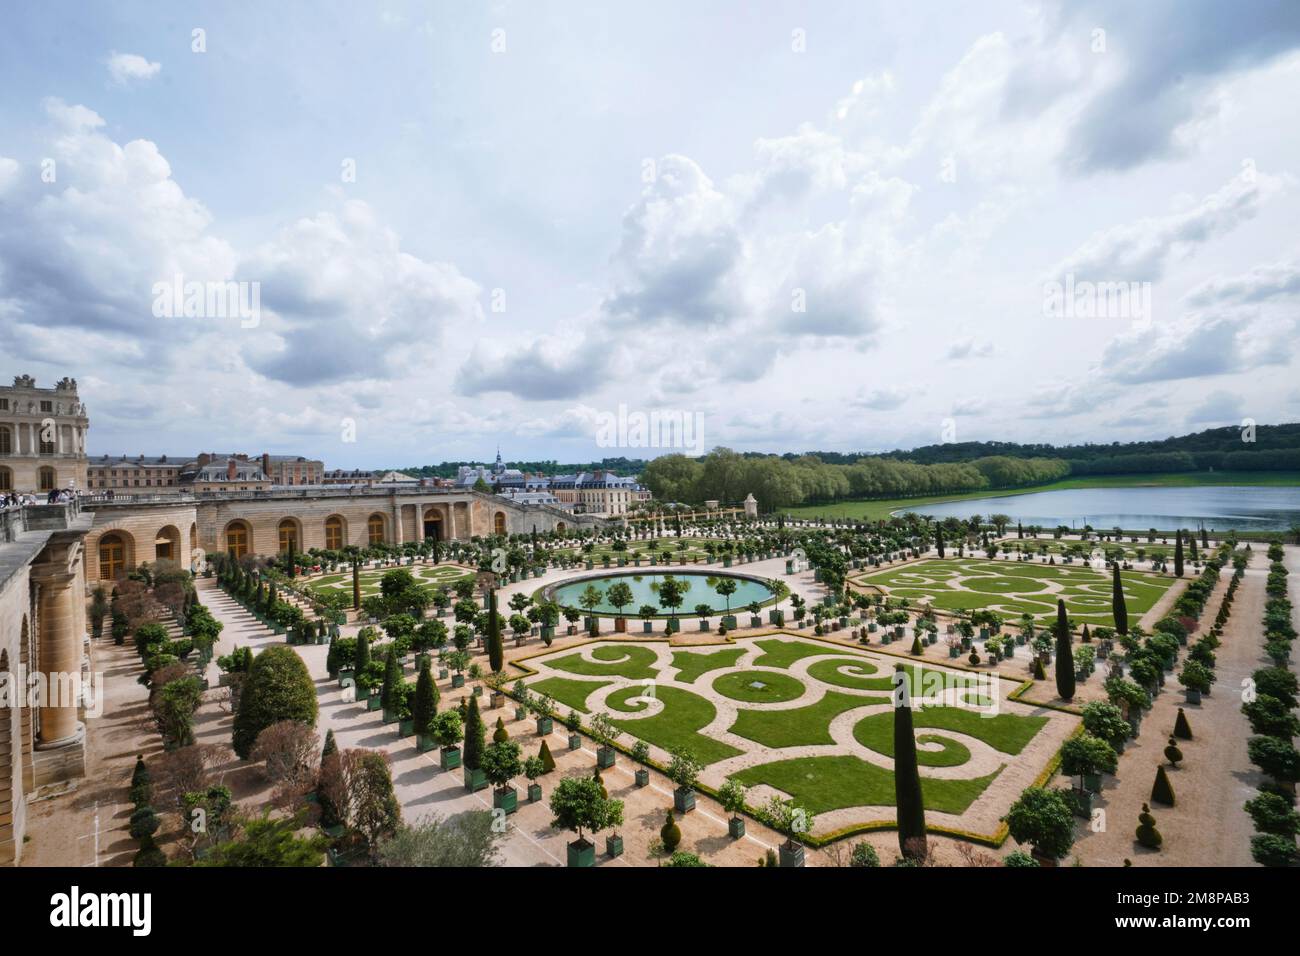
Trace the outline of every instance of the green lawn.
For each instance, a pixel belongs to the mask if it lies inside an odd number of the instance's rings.
[[[799,641],[791,641],[772,638],[756,641],[755,644],[766,652],[752,662],[756,667],[785,668],[805,657],[840,653],[836,648]]]
[[[713,681],[712,687],[715,692],[733,700],[752,703],[778,703],[798,699],[805,691],[805,686],[795,678],[781,673],[743,670],[724,674]]]
[[[934,496],[844,501],[782,509],[786,515],[799,518],[847,518],[873,520],[887,519],[893,513],[927,505],[954,501],[1014,496],[1048,491],[1087,488],[1202,486],[1222,485],[1283,486],[1300,485],[1300,472],[1186,472],[1133,475],[1080,476],[1046,484],[1008,490],[974,492]]]
[[[893,722],[893,713],[864,718],[854,728],[855,739],[864,746],[890,758],[894,757]],[[930,742],[943,745],[943,751],[931,751],[917,747],[917,758],[919,766],[932,766],[945,767],[965,764],[970,758],[970,750],[963,744],[950,738],[932,734],[919,734],[915,737],[918,743]]]
[[[632,645],[598,646],[590,654],[597,661],[589,661],[577,653],[548,662],[552,668],[586,676],[620,676],[636,680],[655,678],[658,672],[655,666],[656,654],[652,649]]]
[[[962,733],[980,740],[999,751],[1011,755],[1018,755],[1047,722],[1047,717],[1006,714],[985,717],[974,711],[950,706],[917,708],[913,710],[913,725],[916,730],[925,729],[948,730]],[[855,726],[854,734],[861,743],[883,753],[872,741],[888,738],[892,749],[893,713],[885,713],[866,717]]]
[[[672,654],[672,665],[679,670],[675,680],[684,683],[694,683],[699,676],[712,670],[732,667],[745,652],[744,647],[734,647],[712,652],[677,651]]]
[[[717,714],[714,705],[704,698],[677,688],[662,686],[655,688],[655,696],[663,702],[663,710],[655,716],[635,719],[614,719],[614,723],[634,736],[667,750],[685,749],[705,766],[740,754],[738,749],[697,732],[712,721]],[[613,716],[619,712],[634,713],[644,710],[647,705],[642,702],[629,702],[646,694],[646,687],[628,687],[612,693],[607,700]]]
[[[801,708],[778,710],[740,710],[730,732],[770,748],[830,744],[834,742],[829,733],[829,724],[839,714],[857,707],[889,703],[891,698],[848,694],[830,690],[819,702]]]
[[[1027,612],[1042,620],[1055,619],[1057,598],[1064,598],[1068,614],[1080,624],[1113,625],[1110,575],[1086,565],[1048,565],[1030,562],[992,561],[981,558],[932,558],[895,568],[852,576],[852,582],[859,586],[880,586],[888,589],[889,596],[933,603],[937,609],[952,611],[988,608],[1013,618]],[[1121,580],[1130,617],[1139,617],[1158,601],[1177,579],[1148,572],[1121,571]],[[1048,590],[1052,585],[1060,585],[1060,590]]]
[[[815,814],[851,806],[895,806],[894,776],[891,772],[850,755],[795,758],[763,764],[736,773],[731,777],[746,785],[767,784],[789,795],[797,805]],[[967,780],[920,778],[925,809],[961,815],[1004,769],[1000,768],[988,776]]]
[[[402,569],[410,571],[424,590],[431,592],[436,589],[453,587],[461,579],[474,577],[475,572],[455,565],[426,565],[416,564],[409,567],[403,565]],[[344,573],[326,574],[302,580],[305,587],[325,594],[340,592],[352,595],[352,576],[350,570]],[[359,581],[363,598],[379,594],[382,577],[396,568],[373,568],[360,571]]]
[[[556,677],[549,677],[527,685],[529,690],[538,694],[547,694],[559,703],[582,712],[588,712],[586,702],[591,693],[611,683],[610,681],[602,681],[580,680]]]

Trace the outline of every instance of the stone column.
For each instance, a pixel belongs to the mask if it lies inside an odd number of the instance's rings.
[[[394,504],[393,509],[394,539],[396,544],[400,546],[404,543],[403,512],[403,505],[399,502]]]
[[[48,750],[81,743],[86,728],[77,719],[78,701],[65,699],[79,684],[83,651],[82,639],[77,629],[75,574],[63,568],[42,569],[32,574],[39,586],[39,605],[38,666],[46,685],[46,692],[40,702],[38,750]]]

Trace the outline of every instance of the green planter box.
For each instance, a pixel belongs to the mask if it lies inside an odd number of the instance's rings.
[[[786,842],[779,847],[779,865],[784,868],[791,867],[805,867],[805,855],[804,848],[801,844]]]
[[[608,769],[613,767],[615,763],[615,750],[611,747],[604,746],[597,748],[596,761],[598,769]]]
[[[417,753],[426,753],[432,751],[437,746],[436,742],[430,737],[419,735],[417,738]]]
[[[581,748],[581,737],[577,734],[570,734],[568,737],[568,747],[569,751],[575,751]]]
[[[679,813],[685,814],[695,809],[696,804],[695,793],[692,789],[679,787],[673,791],[674,805],[675,810]]]
[[[595,863],[595,844],[584,839],[568,843],[567,848],[567,866],[576,868],[593,867]]]
[[[648,770],[643,768],[635,771],[634,775],[635,781],[636,788],[643,788],[649,785],[650,779],[650,775]]]
[[[456,674],[452,676],[452,688],[463,688],[465,683],[465,678],[463,674]]]
[[[553,732],[553,719],[550,717],[539,717],[536,721],[536,732],[538,736],[546,736]]]
[[[745,835],[745,822],[744,818],[736,816],[729,819],[728,824],[728,832],[732,839],[739,839]]]
[[[529,803],[539,803],[543,798],[543,794],[541,784],[533,783],[527,787],[527,799]]]
[[[399,720],[399,738],[407,738],[414,735],[414,719],[409,719]]]
[[[737,628],[737,618],[733,615],[725,615],[722,619],[722,624],[727,627],[728,630],[733,630]]]
[[[461,766],[461,752],[459,747],[443,747],[440,751],[440,765],[443,770],[450,770]]]
[[[769,623],[778,626],[784,626],[785,622],[784,610],[774,609],[769,609],[768,616]]]
[[[651,633],[653,630],[653,621],[643,621],[643,633]]]
[[[493,807],[503,811],[508,815],[517,811],[517,791],[512,787],[507,787],[503,789],[494,789],[493,794]]]
[[[382,710],[382,697],[377,694],[367,697],[367,710],[373,712]]]
[[[471,792],[476,792],[480,790],[485,789],[488,785],[484,772],[481,768],[471,769],[467,767],[463,769],[463,780],[465,789]]]
[[[606,840],[606,852],[611,858],[621,856],[624,850],[622,837],[619,835],[609,835]]]
[[[448,678],[450,673],[449,668],[443,667],[438,669],[438,673],[439,679],[444,680]]]
[[[758,628],[762,626],[762,621],[761,617],[755,615],[751,615],[749,621],[749,626],[752,628]]]
[[[354,680],[354,672],[352,668],[343,668],[338,671],[338,682],[340,687],[346,686]]]
[[[397,713],[383,706],[381,701],[382,719],[384,724],[389,724],[398,722]]]
[[[521,721],[525,719],[527,715],[526,708],[517,706],[514,712],[516,722],[517,721]]]

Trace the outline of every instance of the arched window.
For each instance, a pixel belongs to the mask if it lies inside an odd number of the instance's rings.
[[[99,542],[99,567],[101,579],[116,580],[124,574],[126,569],[126,549],[124,540],[121,535],[114,533],[103,535]]]
[[[298,541],[297,526],[293,520],[285,518],[278,524],[279,548],[280,553],[286,553],[292,548],[295,552],[301,550]]]
[[[368,541],[370,545],[374,545],[384,543],[385,539],[385,521],[381,514],[375,513],[370,516],[367,523],[368,533]]]
[[[49,491],[55,489],[57,482],[57,475],[54,467],[44,466],[39,469],[38,474],[38,488],[42,491]]]
[[[0,491],[13,491],[13,485],[12,470],[7,467],[0,466]]]
[[[340,550],[344,545],[344,525],[340,516],[332,516],[325,521],[325,547],[329,550]]]
[[[506,518],[504,512],[496,512],[494,523],[495,533],[498,535],[506,535]]]
[[[227,526],[225,534],[226,538],[227,552],[232,557],[239,558],[249,554],[251,546],[251,536],[247,523],[240,521],[234,521]]]
[[[12,434],[9,426],[0,426],[0,454],[8,455],[12,453]]]

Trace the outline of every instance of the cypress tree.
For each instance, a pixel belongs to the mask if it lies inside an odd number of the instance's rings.
[[[1208,536],[1207,532],[1204,526],[1202,526],[1201,531],[1201,539],[1202,547],[1207,550],[1209,549]]]
[[[1058,612],[1056,626],[1056,649],[1055,676],[1058,695],[1064,700],[1072,700],[1075,692],[1076,683],[1069,624],[1063,599],[1058,599]]]
[[[359,574],[360,570],[360,563],[358,559],[354,557],[352,565],[353,610],[359,610],[361,606],[361,590]]]
[[[1091,637],[1088,625],[1085,622],[1081,635],[1081,642],[1086,644],[1091,642]]]
[[[945,547],[941,528],[936,527],[936,546],[939,558],[944,558],[945,554]]]
[[[462,765],[469,770],[481,769],[481,757],[485,744],[485,729],[480,714],[476,697],[469,695],[464,728],[464,743],[462,757]]]
[[[1113,616],[1117,633],[1125,636],[1128,632],[1128,618],[1126,602],[1121,580],[1118,562],[1113,565],[1113,581],[1112,590]]]
[[[1023,539],[1024,535],[1022,526],[1020,522],[1017,522],[1017,534],[1018,538]]]
[[[491,672],[500,673],[504,664],[504,652],[498,610],[496,588],[489,591],[487,649]]]
[[[924,809],[910,703],[907,672],[900,663],[893,674],[894,690],[894,763],[895,791],[898,820],[898,835],[900,850],[905,857],[912,858],[922,853],[926,842]]]
[[[436,712],[437,690],[431,675],[431,666],[428,658],[423,657],[417,678],[415,697],[412,707],[412,715],[415,733],[420,737],[428,737],[430,724]]]
[[[381,692],[381,705],[385,712],[395,714],[397,710],[397,694],[401,684],[402,676],[402,671],[395,644],[389,647],[386,657],[384,677]]]
[[[1188,740],[1194,739],[1190,726],[1182,707],[1178,708],[1174,730],[1174,737],[1179,739]]]
[[[1184,570],[1184,562],[1182,540],[1182,533],[1180,529],[1176,534],[1176,540],[1174,558],[1174,568],[1175,576],[1179,577],[1183,576]]]
[[[1158,766],[1150,798],[1151,802],[1167,806],[1175,806],[1175,797],[1173,789],[1163,765]]]
[[[329,729],[326,736],[321,757],[322,764],[332,754],[336,753],[338,749],[333,730]]]
[[[1198,558],[1196,541],[1194,535],[1188,532],[1187,537],[1189,548],[1189,556],[1193,563],[1197,562]]]
[[[359,678],[370,663],[371,658],[368,638],[364,635],[359,633],[357,638],[354,659],[354,677]]]

